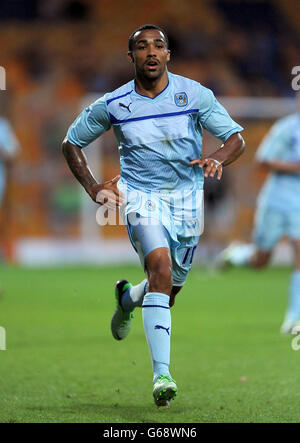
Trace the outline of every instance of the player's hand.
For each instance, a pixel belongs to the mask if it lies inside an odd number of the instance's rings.
[[[125,196],[118,189],[116,185],[120,178],[120,174],[112,179],[101,184],[93,184],[88,191],[89,194],[94,201],[102,205],[104,205],[110,209],[114,209],[121,206],[125,204]]]
[[[190,162],[190,165],[193,165],[198,164],[199,168],[205,169],[204,170],[204,176],[205,178],[209,177],[213,178],[216,174],[217,179],[220,180],[222,176],[223,171],[223,167],[221,162],[212,158],[208,158],[202,159],[198,158],[200,159],[195,159]]]

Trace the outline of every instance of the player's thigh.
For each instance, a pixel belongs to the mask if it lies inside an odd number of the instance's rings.
[[[127,228],[130,240],[135,250],[136,250],[143,265],[145,264],[145,258],[154,250],[160,248],[170,248],[170,242],[167,231],[162,224],[157,221],[150,218],[142,217],[135,213],[129,213],[127,221]]]
[[[170,251],[170,239],[167,231],[162,224],[153,219],[142,217],[138,217],[139,223],[133,224],[129,224],[128,232],[133,245],[138,253],[141,262],[147,273],[148,277],[154,274],[163,278],[168,277],[170,278],[172,269],[172,263]]]
[[[255,220],[253,236],[254,241],[258,249],[263,252],[270,252],[275,246],[278,240],[286,233],[287,227],[286,215],[280,212],[261,207],[256,210]]]

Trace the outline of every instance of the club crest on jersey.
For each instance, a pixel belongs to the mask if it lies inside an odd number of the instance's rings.
[[[175,100],[175,104],[180,107],[186,106],[188,103],[188,98],[186,93],[184,92],[179,93],[175,94],[174,98]]]

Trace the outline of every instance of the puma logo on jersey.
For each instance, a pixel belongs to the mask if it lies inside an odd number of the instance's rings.
[[[155,329],[163,329],[168,333],[166,334],[170,335],[169,331],[170,329],[170,327],[166,328],[160,325],[155,325]]]
[[[121,103],[119,103],[119,106],[126,109],[130,112],[131,112],[129,108],[132,103],[130,103],[127,107],[125,104]]]

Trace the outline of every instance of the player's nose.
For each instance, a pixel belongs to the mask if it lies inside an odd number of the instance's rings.
[[[156,49],[154,45],[149,45],[147,49],[147,58],[155,57],[157,53]]]

